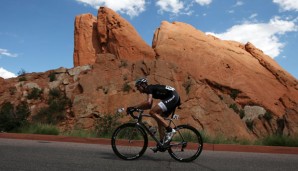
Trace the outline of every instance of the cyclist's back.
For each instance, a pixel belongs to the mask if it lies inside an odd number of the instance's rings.
[[[174,88],[166,85],[161,85],[157,84],[155,85],[148,85],[147,90],[147,94],[152,94],[153,96],[153,98],[158,99],[165,99],[173,95],[173,94],[175,90]]]

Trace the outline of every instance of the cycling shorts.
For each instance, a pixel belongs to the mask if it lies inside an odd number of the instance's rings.
[[[158,106],[162,109],[163,113],[163,114],[165,117],[169,116],[172,112],[177,106],[179,102],[180,98],[177,92],[175,91],[173,91],[172,95],[171,95],[167,98],[161,100],[158,104]]]

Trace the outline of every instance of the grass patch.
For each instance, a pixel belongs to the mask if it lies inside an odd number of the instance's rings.
[[[34,134],[38,134],[53,135],[59,135],[59,129],[54,125],[38,123],[34,123],[36,124],[29,124],[17,130],[18,133]]]
[[[217,144],[233,144],[246,145],[250,145],[254,143],[255,142],[248,141],[250,140],[243,139],[231,138],[227,138],[223,135],[218,135],[214,137],[212,137],[206,134],[205,132],[201,131],[200,132],[200,133],[203,139],[204,143]]]
[[[76,130],[70,130],[72,131],[62,133],[63,136],[80,137],[85,138],[94,138],[98,137],[96,133],[94,131],[84,130],[78,129],[74,129]]]
[[[270,136],[269,136],[261,140],[261,144],[263,145],[270,146],[283,146],[294,147],[298,147],[298,137],[296,136],[295,138],[282,135],[272,135]]]

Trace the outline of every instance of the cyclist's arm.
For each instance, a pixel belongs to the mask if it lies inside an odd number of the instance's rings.
[[[134,106],[136,108],[146,110],[147,109],[151,109],[153,103],[153,99],[152,94],[148,94],[147,99],[147,100],[143,102],[138,105]]]

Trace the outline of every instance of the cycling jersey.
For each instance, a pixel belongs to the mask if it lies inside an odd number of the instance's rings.
[[[176,107],[176,106],[180,104],[180,98],[178,94],[173,87],[165,85],[148,85],[146,91],[147,94],[152,94],[152,97],[156,99],[160,99],[161,100],[158,104],[158,106],[162,109],[164,116],[168,116]]]
[[[148,94],[152,94],[153,98],[158,99],[165,99],[172,95],[175,90],[173,87],[164,85],[149,85],[148,84],[146,93]]]

